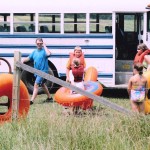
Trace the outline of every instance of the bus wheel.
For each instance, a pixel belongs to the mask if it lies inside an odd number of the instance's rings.
[[[21,79],[24,83],[26,86],[30,94],[34,93],[33,92],[34,86],[35,77],[34,74],[31,73],[27,71],[23,70],[21,75]],[[50,81],[47,80],[45,84],[46,84],[50,92],[53,88],[54,86],[54,83]],[[50,68],[49,69],[49,74],[55,76],[56,74],[55,73],[56,71]],[[39,87],[38,95],[39,94],[43,94],[44,92],[43,88],[41,87]],[[33,63],[31,62],[27,62],[26,64],[32,67],[33,67]]]

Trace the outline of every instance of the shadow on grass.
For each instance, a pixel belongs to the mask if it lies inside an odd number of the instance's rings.
[[[117,88],[119,89],[115,89],[111,88],[113,89],[109,88],[110,89],[105,88],[103,91],[102,95],[100,95],[106,97],[119,98],[129,98],[129,96],[127,90],[128,89],[121,89]]]
[[[106,108],[99,106],[94,106],[90,109],[85,110],[79,109],[79,110],[76,114],[72,114],[72,116],[77,117],[87,117],[92,116],[90,117],[95,116],[108,116],[109,114],[106,110]]]

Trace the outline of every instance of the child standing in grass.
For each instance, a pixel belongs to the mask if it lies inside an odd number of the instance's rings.
[[[74,50],[74,53],[70,53],[70,57],[67,63],[66,70],[66,80],[67,82],[71,82],[72,84],[82,89],[84,89],[83,79],[84,73],[84,72],[86,65],[84,57],[84,55],[80,46],[76,46]],[[70,77],[69,73],[71,69],[72,73],[72,74],[74,78],[74,80],[72,82],[70,81]],[[78,111],[79,107],[77,106],[78,107],[73,107],[73,112],[75,115]],[[72,94],[76,94],[76,92],[74,91],[72,91]]]
[[[129,79],[128,86],[128,93],[130,97],[131,106],[133,111],[136,112],[140,112],[144,113],[144,102],[148,91],[147,91],[146,87],[147,81],[146,77],[143,76],[143,65],[140,63],[138,63],[134,65],[133,72],[134,75]]]
[[[85,70],[86,65],[84,57],[84,55],[80,46],[76,46],[74,50],[74,53],[70,53],[70,57],[67,63],[66,70],[66,81],[70,81],[70,77],[69,73],[71,69],[72,71],[72,73],[74,77],[74,81],[72,82],[82,82],[83,80],[84,68]]]

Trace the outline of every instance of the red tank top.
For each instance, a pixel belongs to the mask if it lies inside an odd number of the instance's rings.
[[[74,77],[74,82],[79,82],[83,81],[84,68],[82,64],[81,66],[77,67],[73,67],[72,69],[72,73]]]

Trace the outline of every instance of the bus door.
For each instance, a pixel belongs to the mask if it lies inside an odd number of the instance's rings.
[[[116,86],[118,84],[127,84],[128,82],[129,77],[132,76],[132,67],[133,61],[137,51],[137,46],[138,44],[143,42],[142,38],[143,32],[143,14],[141,13],[116,13],[116,40],[115,45],[116,43],[116,48],[117,54],[115,64],[115,76],[116,74],[115,82]]]
[[[146,43],[145,41],[146,44],[149,48],[150,50],[150,11],[148,11],[147,14],[147,23],[146,36]]]

